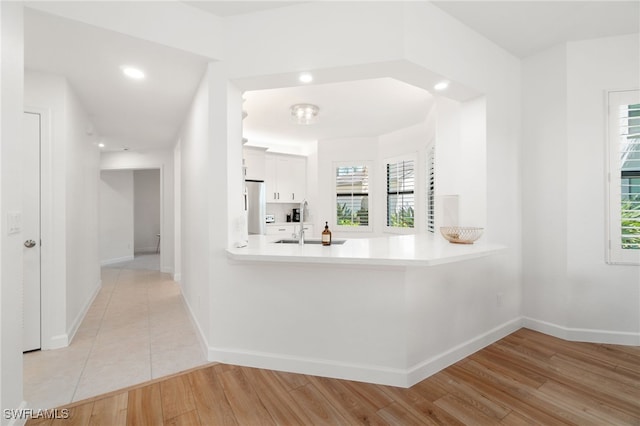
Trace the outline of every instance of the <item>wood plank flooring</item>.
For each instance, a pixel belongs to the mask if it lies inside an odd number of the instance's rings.
[[[514,333],[408,389],[220,364],[214,364],[67,406],[69,419],[31,419],[27,425],[102,425],[174,425],[178,426],[239,425],[511,425],[640,425],[640,347],[568,342],[526,329],[521,329]]]

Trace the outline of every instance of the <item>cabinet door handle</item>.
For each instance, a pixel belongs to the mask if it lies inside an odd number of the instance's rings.
[[[292,193],[292,200],[295,200],[295,193]]]
[[[278,201],[280,199],[280,195],[278,191],[277,196]]]
[[[273,199],[277,199],[276,194],[276,192],[274,192],[274,196]]]
[[[279,228],[278,231],[282,231],[282,232],[286,231],[286,228]]]

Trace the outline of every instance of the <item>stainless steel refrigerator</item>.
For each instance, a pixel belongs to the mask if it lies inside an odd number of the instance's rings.
[[[265,222],[266,208],[266,191],[264,181],[252,180],[245,180],[245,209],[247,213],[248,230],[248,234],[265,234],[266,228]]]

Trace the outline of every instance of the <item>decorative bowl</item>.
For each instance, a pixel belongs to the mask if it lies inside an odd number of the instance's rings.
[[[481,236],[483,232],[483,228],[477,227],[444,226],[439,229],[443,237],[452,243],[463,244],[471,244],[475,241]]]

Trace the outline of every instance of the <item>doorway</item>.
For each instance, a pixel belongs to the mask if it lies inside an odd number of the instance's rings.
[[[128,269],[137,269],[162,270],[160,265],[162,214],[161,173],[161,169],[148,169],[120,170],[102,170],[100,186],[100,249],[102,266],[113,267],[124,267]]]
[[[25,239],[23,251],[23,352],[33,351],[41,349],[41,201],[41,140],[42,116],[38,113],[25,111],[23,117],[24,138],[23,146],[23,235]],[[8,219],[19,229],[19,215]]]

